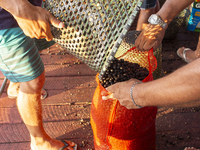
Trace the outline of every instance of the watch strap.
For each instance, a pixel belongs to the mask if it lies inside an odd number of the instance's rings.
[[[166,24],[158,14],[159,21],[159,25],[164,29],[166,29],[167,26],[167,22]]]
[[[160,16],[156,14],[152,14],[149,18],[148,22],[151,24],[158,25],[159,25],[164,29],[168,28],[167,27],[167,23],[164,22]],[[158,19],[157,18],[156,23],[151,23],[151,19],[150,18],[154,15],[156,15]]]

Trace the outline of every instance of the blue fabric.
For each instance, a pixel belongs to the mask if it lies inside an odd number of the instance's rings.
[[[0,30],[5,29],[16,27],[18,27],[18,25],[16,21],[12,15],[8,12],[2,8],[0,6]],[[30,3],[36,6],[41,6],[42,0],[29,0]],[[17,6],[12,6],[15,7]]]
[[[37,48],[35,44],[34,39],[27,37],[19,27],[15,27],[15,28],[0,30],[0,69],[6,78],[7,77],[10,81],[15,82],[25,82],[30,81],[36,78],[42,74],[44,70],[44,66]]]
[[[158,0],[144,0],[143,5],[142,3],[141,9],[145,9],[154,8],[156,5],[156,1]]]

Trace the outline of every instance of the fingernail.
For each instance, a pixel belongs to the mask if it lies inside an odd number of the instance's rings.
[[[62,22],[59,23],[59,28],[63,28],[64,27],[64,23]]]

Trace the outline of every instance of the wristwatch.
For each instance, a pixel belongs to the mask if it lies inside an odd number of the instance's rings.
[[[155,14],[153,14],[149,17],[148,21],[149,23],[155,25],[159,25],[164,29],[168,28],[167,27],[167,23],[164,22],[159,15]]]

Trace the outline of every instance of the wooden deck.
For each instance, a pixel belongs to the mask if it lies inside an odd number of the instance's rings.
[[[49,135],[50,135],[54,138],[71,140],[77,143],[80,150],[90,150],[94,149],[92,132],[90,124],[90,106],[93,94],[96,87],[95,77],[96,73],[78,59],[71,55],[66,53],[62,48],[56,44],[42,52],[41,56],[45,66],[46,74],[46,82],[44,87],[48,93],[48,99],[42,100],[43,110],[43,117],[45,129]],[[200,107],[195,108],[181,108],[177,109],[173,108],[163,108],[159,109],[156,122],[157,150],[183,150],[185,146],[191,146],[200,147]],[[16,100],[10,99],[7,97],[6,88],[0,100],[0,150],[10,149],[11,150],[30,150],[30,139],[29,134],[18,112],[16,105]],[[176,51],[179,47],[184,46],[195,49],[198,39],[198,33],[188,32],[184,26],[182,26],[175,40],[163,40],[162,65],[165,74],[169,73],[185,64],[176,54]],[[2,84],[4,76],[1,74],[0,83]]]

